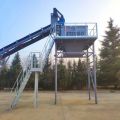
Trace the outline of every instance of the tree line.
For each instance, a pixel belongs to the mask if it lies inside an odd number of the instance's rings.
[[[70,60],[69,60],[66,65],[64,62],[64,59],[60,58],[57,65],[58,67],[58,89],[61,90],[79,89],[82,89],[86,87],[87,74],[85,69],[85,65],[86,63],[80,59],[77,61],[74,60],[72,64]],[[13,59],[12,63],[11,64],[10,68],[9,68],[6,66],[5,65],[0,74],[0,88],[3,89],[11,89],[19,74],[22,69],[22,67],[19,53],[17,53]],[[55,84],[55,66],[50,63],[52,62],[48,59],[44,68],[43,72],[41,73],[39,73],[39,89],[46,90],[54,90]],[[26,89],[33,89],[34,87],[34,82],[35,76],[34,72],[33,72],[28,83],[27,84]]]
[[[105,35],[103,36],[103,40],[101,40],[101,47],[99,56],[97,56],[97,83],[98,87],[103,88],[109,88],[120,89],[120,30],[118,26],[114,25],[114,22],[112,18],[110,18],[109,22],[108,20],[108,25],[105,31]],[[58,89],[61,90],[65,90],[82,89],[86,89],[87,87],[87,80],[86,63],[87,62],[80,58],[77,60],[72,62],[69,60],[66,64],[65,59],[60,58],[58,64],[57,63],[58,71]],[[0,89],[4,89],[6,88],[8,89],[12,87],[18,75],[22,69],[21,61],[19,53],[17,53],[13,59],[13,60],[10,67],[6,66],[4,66],[4,67],[0,73]],[[55,66],[50,63],[53,62],[48,59],[44,68],[43,72],[39,74],[39,89],[46,90],[54,90],[55,75],[54,70],[55,70]],[[33,89],[34,87],[34,74],[33,72],[28,83],[26,87],[26,89]]]

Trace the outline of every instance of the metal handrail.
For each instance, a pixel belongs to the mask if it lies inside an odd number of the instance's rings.
[[[10,93],[14,92],[12,91],[17,87],[15,87],[21,74],[22,72],[22,70],[21,70],[17,78],[17,79],[14,84],[12,88],[11,87],[11,92]]]
[[[47,44],[46,51],[43,52],[42,65],[42,70],[44,68],[47,58],[48,57],[54,43],[54,38],[51,37],[48,41]],[[51,42],[51,40],[52,40],[52,41]]]
[[[12,94],[13,91],[16,91],[16,88],[18,91],[18,87],[21,82],[21,80],[25,71],[26,71],[27,68],[30,67],[29,63],[31,62],[26,62],[27,66],[26,69],[24,67],[25,70],[21,70],[17,78],[17,79],[14,84],[12,88],[11,89],[10,93]],[[28,61],[30,57],[30,54],[27,58]]]
[[[23,70],[21,70],[17,78],[17,79],[14,84],[12,88],[11,87],[11,92],[10,92],[12,95],[12,92],[16,92],[17,93],[18,92],[23,80],[24,80],[24,79],[26,75],[30,70],[32,67],[32,65],[34,61],[32,59],[33,55],[32,57],[32,53],[33,53],[33,54],[37,52],[32,52],[30,55],[29,53],[29,56],[27,58],[25,68],[24,66]],[[50,39],[46,42],[42,51],[42,52],[41,56],[38,57],[41,57],[42,55],[42,57],[39,63],[40,66],[39,66],[43,71],[44,66],[46,62],[47,58],[48,57],[54,43],[53,37],[50,38],[52,39]]]
[[[66,34],[67,32],[66,31],[66,27],[75,27],[75,30],[71,31],[73,34],[74,35],[70,35],[71,36],[78,37],[78,36],[81,37],[79,36],[84,37],[97,37],[98,36],[97,33],[98,35],[97,30],[97,23],[65,23],[65,25],[61,27],[63,27],[62,31],[63,29],[62,33],[64,33],[62,35],[60,34],[61,35],[57,34],[55,35],[58,37],[69,37],[69,35]],[[78,29],[76,29],[77,25],[79,27],[84,27],[82,26],[86,27],[84,26],[88,27],[86,29],[86,34],[84,35],[77,34],[78,31],[75,31]],[[57,30],[55,26],[55,34],[56,33],[58,32],[56,30]],[[60,24],[56,24],[56,26],[58,25]]]

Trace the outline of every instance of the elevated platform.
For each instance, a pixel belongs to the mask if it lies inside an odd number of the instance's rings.
[[[79,57],[83,55],[83,54],[79,52],[83,52],[83,51],[88,49],[94,42],[97,38],[98,37],[97,28],[97,24],[95,23],[80,23],[78,24],[65,24],[64,26],[60,25],[56,25],[55,40],[57,51],[62,51],[63,53],[63,57]]]
[[[55,104],[57,100],[57,64],[57,59],[60,58],[77,58],[84,57],[86,60],[85,67],[88,77],[88,88],[89,100],[91,100],[91,85],[94,91],[95,102],[97,105],[97,100],[96,75],[96,61],[95,48],[94,43],[95,41],[98,37],[97,28],[97,24],[95,23],[81,23],[79,24],[67,24],[61,25],[63,24],[58,24],[56,25],[55,34],[55,39],[54,37],[55,45]]]

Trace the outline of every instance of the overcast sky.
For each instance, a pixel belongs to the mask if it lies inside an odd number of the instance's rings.
[[[50,14],[55,6],[64,16],[66,20],[66,22],[71,23],[69,22],[73,23],[78,22],[76,23],[83,22],[97,22],[98,24],[98,31],[99,35],[98,39],[96,43],[96,48],[97,50],[99,46],[100,48],[99,41],[101,40],[107,25],[107,21],[108,21],[110,17],[114,19],[114,23],[119,26],[120,26],[120,0],[0,0],[0,48],[1,48],[28,34],[33,32],[41,28],[50,24]],[[41,41],[36,43],[20,51],[21,56],[27,56],[30,52],[35,51],[40,51],[44,40]]]

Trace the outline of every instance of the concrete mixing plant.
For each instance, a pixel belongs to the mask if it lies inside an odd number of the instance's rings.
[[[11,93],[14,94],[12,101],[9,108],[13,108],[17,105],[21,95],[33,71],[35,74],[35,85],[34,104],[37,108],[38,102],[37,103],[38,99],[38,76],[39,72],[43,72],[44,67],[51,51],[53,47],[54,44],[55,46],[55,105],[57,102],[57,59],[62,57],[63,58],[78,58],[82,57],[86,58],[87,64],[86,68],[88,77],[88,85],[89,101],[91,98],[91,94],[90,90],[92,84],[92,86],[94,93],[95,98],[95,102],[97,105],[97,101],[96,80],[96,62],[95,47],[94,43],[98,36],[97,29],[97,23],[85,23],[69,24],[65,23],[65,19],[63,15],[55,8],[54,8],[52,13],[51,14],[51,24],[48,25],[14,42],[0,49],[0,58],[1,68],[7,61],[9,57],[9,56],[22,49],[32,44],[49,36],[50,39],[48,40],[43,49],[41,52],[34,52],[30,53],[29,57],[28,57],[26,65],[22,71],[20,73],[17,79],[12,88]]]

